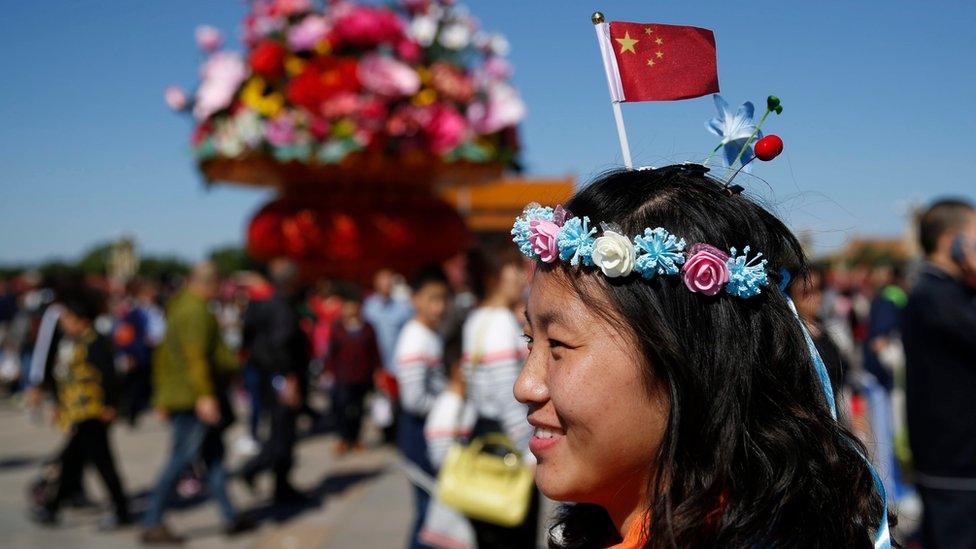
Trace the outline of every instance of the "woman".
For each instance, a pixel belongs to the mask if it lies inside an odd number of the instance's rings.
[[[609,173],[581,191],[562,209],[529,208],[512,231],[523,253],[539,260],[528,303],[530,354],[515,387],[515,396],[529,407],[529,422],[536,429],[529,445],[538,460],[536,483],[550,499],[579,503],[565,507],[550,536],[553,547],[843,547],[871,547],[876,537],[887,539],[884,504],[859,443],[832,418],[833,395],[812,354],[803,330],[784,291],[790,273],[802,273],[804,262],[801,246],[785,225],[764,209],[706,175],[704,166],[685,165]]]
[[[526,422],[526,407],[514,398],[512,388],[522,368],[527,352],[520,325],[514,311],[522,302],[526,285],[524,258],[511,251],[486,258],[480,286],[485,294],[464,323],[462,343],[462,364],[467,390],[467,401],[477,419],[471,432],[474,437],[483,436],[489,433],[503,433],[529,463],[535,461],[527,449],[533,428]],[[521,524],[510,528],[472,519],[479,549],[534,547],[537,537],[538,515],[538,495],[533,491],[527,515]]]

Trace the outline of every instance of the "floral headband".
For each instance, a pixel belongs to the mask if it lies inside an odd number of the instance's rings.
[[[760,294],[763,287],[768,284],[765,259],[760,260],[761,252],[747,262],[750,247],[746,245],[740,256],[734,246],[728,254],[709,244],[699,243],[693,245],[686,251],[686,240],[677,237],[661,227],[644,229],[644,234],[629,238],[616,226],[601,223],[602,234],[597,237],[598,229],[591,226],[589,217],[574,217],[560,206],[552,208],[533,203],[527,206],[515,222],[512,230],[513,240],[524,256],[550,264],[558,260],[567,261],[573,266],[596,266],[609,278],[625,277],[637,272],[645,279],[651,279],[656,275],[681,275],[686,286],[692,292],[713,296],[723,290],[734,297],[747,298]]]

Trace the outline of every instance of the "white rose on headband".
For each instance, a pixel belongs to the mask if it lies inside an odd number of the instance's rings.
[[[595,265],[599,267],[606,276],[611,278],[627,276],[632,272],[635,260],[635,249],[631,239],[611,230],[605,230],[602,236],[596,239],[593,246],[592,259]]]

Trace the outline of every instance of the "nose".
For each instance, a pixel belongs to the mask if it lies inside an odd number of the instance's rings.
[[[531,407],[540,406],[549,400],[547,381],[547,363],[544,356],[537,352],[531,352],[528,357],[514,385],[514,396],[518,401]]]

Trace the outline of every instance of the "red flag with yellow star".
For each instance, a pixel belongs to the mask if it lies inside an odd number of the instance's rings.
[[[613,67],[607,66],[608,74],[617,81],[610,83],[614,101],[628,102],[677,100],[693,98],[719,91],[715,40],[711,30],[689,26],[619,22],[610,22],[608,36],[613,55]]]

